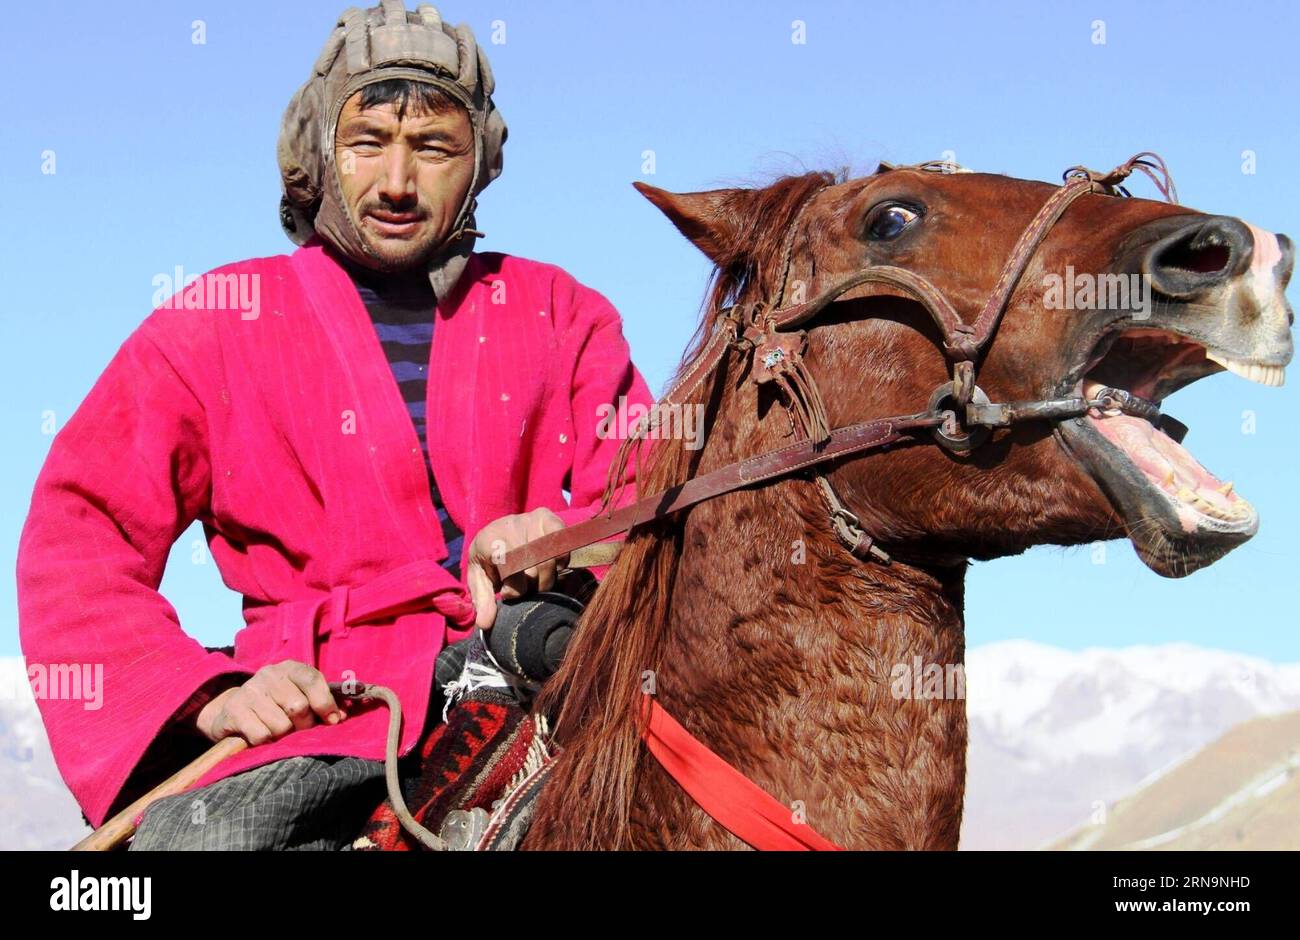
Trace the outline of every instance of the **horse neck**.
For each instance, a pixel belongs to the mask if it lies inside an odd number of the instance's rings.
[[[658,702],[700,740],[832,841],[852,848],[956,848],[965,772],[964,641],[961,613],[965,567],[925,570],[898,563],[887,566],[855,561],[835,540],[813,483],[794,478],[759,490],[738,492],[694,508],[688,520],[655,687]],[[651,760],[642,776],[631,821],[634,841],[670,848],[739,846],[740,842],[712,821]]]
[[[693,507],[675,534],[671,525],[635,536],[589,609],[564,665],[544,691],[540,709],[556,714],[563,750],[539,801],[525,848],[734,848],[743,845],[695,805],[638,740],[633,721],[650,673],[657,701],[693,735],[831,840],[850,848],[956,848],[960,822],[966,737],[964,698],[942,696],[965,688],[901,681],[960,669],[964,654],[961,614],[964,567],[938,569],[856,562],[835,539],[817,489],[806,479],[793,478],[751,490],[737,491]],[[740,383],[737,399],[724,395],[704,449],[685,467],[686,451],[676,450],[676,481],[784,443],[789,421],[775,408],[762,420],[751,386]],[[732,375],[718,387],[738,388]]]

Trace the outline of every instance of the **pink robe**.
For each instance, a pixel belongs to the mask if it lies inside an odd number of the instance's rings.
[[[148,746],[207,679],[289,659],[314,663],[331,682],[350,678],[390,686],[404,705],[403,754],[413,748],[426,716],[435,656],[446,643],[468,635],[474,617],[467,590],[437,563],[447,557],[415,430],[364,305],[345,272],[316,240],[293,253],[232,264],[211,274],[239,274],[256,287],[257,309],[228,300],[224,309],[158,309],[128,338],[53,444],[38,480],[20,543],[17,568],[21,642],[27,664],[103,664],[102,706],[50,695],[38,701],[59,769],[92,825],[100,825]],[[554,266],[495,253],[474,254],[456,290],[438,309],[429,368],[427,433],[432,464],[446,507],[469,541],[481,527],[500,516],[548,506],[569,524],[594,514],[618,440],[599,432],[603,406],[648,406],[652,397],[630,358],[618,314],[606,299]],[[183,631],[173,608],[158,591],[169,549],[194,518],[201,519],[224,583],[244,596],[244,626],[234,637],[234,657],[209,651]],[[199,786],[281,758],[315,753],[383,759],[387,713],[380,707],[334,726],[318,725],[241,753],[204,776]]]

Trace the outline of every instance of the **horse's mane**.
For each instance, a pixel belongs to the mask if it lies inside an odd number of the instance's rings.
[[[618,561],[609,572],[584,615],[560,670],[550,679],[537,700],[537,711],[555,716],[555,740],[567,751],[552,773],[538,825],[548,832],[548,846],[565,848],[628,847],[635,774],[644,755],[640,740],[640,707],[646,672],[658,671],[681,549],[681,519],[662,519],[636,528],[628,536]],[[676,373],[680,378],[701,355],[723,307],[767,298],[782,275],[787,229],[801,206],[819,189],[837,180],[831,173],[815,172],[782,178],[761,189],[738,191],[737,204],[724,207],[731,238],[714,253],[715,265],[699,325]],[[702,450],[689,451],[682,440],[656,440],[636,484],[641,495],[659,492],[687,480]]]

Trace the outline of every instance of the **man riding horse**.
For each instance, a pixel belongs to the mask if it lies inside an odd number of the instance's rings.
[[[497,602],[555,582],[554,561],[503,583],[496,568],[505,551],[594,514],[617,443],[597,430],[610,408],[644,407],[651,401],[609,301],[555,266],[500,253],[474,252],[476,195],[501,172],[506,126],[494,105],[491,67],[468,27],[445,25],[435,7],[385,0],[377,8],[347,10],[284,116],[278,147],[283,186],[280,221],[299,249],[287,255],[237,262],[210,272],[153,313],[129,336],[53,444],[36,485],[17,560],[21,640],[29,664],[103,663],[105,708],[44,696],[39,702],[57,764],[90,823],[95,826],[215,741],[238,735],[254,746],[211,769],[183,799],[154,805],[141,821],[133,848],[337,848],[349,844],[383,795],[384,713],[344,713],[330,682],[381,682],[397,693],[405,718],[400,753],[415,750],[430,710],[435,657],[445,645],[493,623]],[[244,627],[226,650],[208,650],[184,632],[159,587],[169,548],[199,518],[226,584],[243,595]],[[224,288],[233,284],[257,303],[231,310]]]

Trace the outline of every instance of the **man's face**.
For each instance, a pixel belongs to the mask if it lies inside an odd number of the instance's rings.
[[[468,113],[461,107],[449,108],[436,114],[421,110],[414,98],[408,101],[405,114],[399,118],[397,103],[385,103],[361,111],[361,91],[346,101],[339,118],[335,144],[337,169],[344,200],[365,241],[380,259],[384,270],[396,271],[410,268],[424,261],[429,251],[447,235],[469,188],[474,170],[474,137]]]

